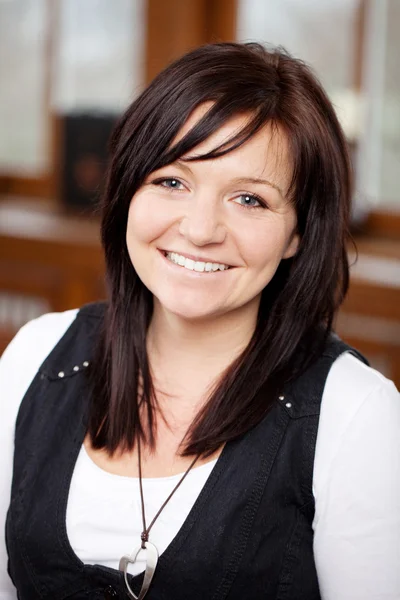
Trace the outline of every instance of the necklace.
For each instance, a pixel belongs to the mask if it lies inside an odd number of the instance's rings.
[[[158,551],[155,545],[149,542],[149,533],[155,522],[167,504],[197,461],[200,455],[197,455],[170,494],[160,508],[148,527],[146,525],[145,509],[142,479],[141,456],[140,436],[138,436],[138,464],[140,493],[143,529],[141,535],[141,544],[129,555],[125,555],[120,559],[119,566],[119,570],[123,572],[128,595],[135,600],[142,600],[147,593],[154,575],[158,560]],[[134,564],[139,553],[142,549],[146,551],[146,564],[144,577],[139,596],[136,596],[129,584],[127,571],[129,564]]]

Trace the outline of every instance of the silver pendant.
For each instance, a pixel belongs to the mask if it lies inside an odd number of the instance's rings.
[[[156,547],[151,542],[145,542],[146,556],[146,567],[142,587],[138,596],[135,595],[129,584],[127,574],[128,565],[135,563],[138,555],[142,548],[141,546],[134,550],[131,555],[126,555],[121,558],[119,564],[119,570],[123,572],[125,581],[129,596],[135,600],[142,600],[148,591],[155,571],[158,560],[158,552]]]

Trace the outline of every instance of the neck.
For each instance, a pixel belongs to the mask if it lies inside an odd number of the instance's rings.
[[[250,307],[246,310],[233,311],[225,315],[213,318],[194,321],[185,320],[164,310],[162,306],[155,299],[153,316],[148,334],[148,348],[151,361],[156,372],[158,366],[172,377],[176,376],[182,381],[186,380],[194,385],[212,381],[226,369],[240,354],[247,346],[255,330],[258,307]]]

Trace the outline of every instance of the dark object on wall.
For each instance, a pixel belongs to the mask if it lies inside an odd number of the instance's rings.
[[[108,140],[119,115],[107,113],[73,113],[62,116],[62,158],[60,168],[60,193],[63,204],[68,207],[75,208],[93,208],[99,200],[102,189],[108,154]]]

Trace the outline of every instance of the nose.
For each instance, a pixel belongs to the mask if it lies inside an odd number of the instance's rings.
[[[222,221],[221,211],[216,201],[209,197],[205,198],[199,195],[191,201],[190,206],[180,223],[179,228],[179,233],[196,246],[202,246],[214,243],[220,244],[225,240],[226,234],[225,224]]]

